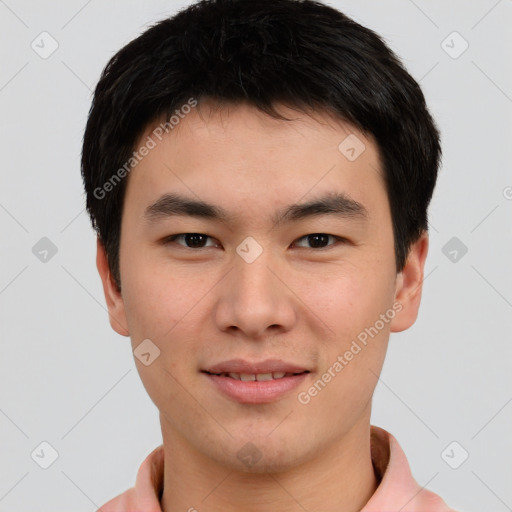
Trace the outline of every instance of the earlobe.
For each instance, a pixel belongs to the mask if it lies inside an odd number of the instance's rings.
[[[400,305],[400,310],[391,323],[391,332],[399,332],[405,330],[414,324],[417,317],[421,300],[422,287],[424,276],[424,267],[429,245],[428,233],[424,231],[418,240],[411,246],[405,266],[397,276],[395,295],[395,302]]]
[[[122,296],[115,283],[111,273],[105,249],[98,236],[97,243],[97,250],[96,265],[101,278],[106,302],[109,314],[109,320],[112,328],[119,334],[125,336],[129,336],[129,331],[127,326],[124,302]]]

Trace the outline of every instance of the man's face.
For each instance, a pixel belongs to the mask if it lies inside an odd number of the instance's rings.
[[[115,320],[126,327],[117,331],[131,336],[133,350],[148,338],[161,353],[149,366],[135,359],[143,384],[160,412],[164,436],[215,461],[245,470],[244,454],[260,459],[252,471],[283,469],[314,458],[356,428],[367,434],[372,395],[384,360],[389,334],[401,315],[395,312],[404,279],[396,274],[392,222],[376,145],[356,130],[319,113],[312,117],[284,107],[279,109],[294,121],[274,120],[250,106],[224,106],[212,112],[204,104],[187,115],[174,130],[158,143],[129,175],[123,211],[120,250],[121,293],[110,308]],[[208,203],[225,212],[225,218],[181,214],[165,194]],[[325,213],[313,207],[299,215],[282,215],[290,206],[310,203],[339,194],[338,213]],[[258,382],[242,382],[237,374],[259,368]],[[141,139],[141,145],[152,132],[152,126]],[[354,145],[354,134],[366,147]]]

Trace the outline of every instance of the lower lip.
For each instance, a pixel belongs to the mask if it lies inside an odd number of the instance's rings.
[[[305,373],[266,381],[243,381],[227,377],[210,374],[203,372],[221,392],[237,402],[249,404],[256,404],[269,403],[275,401],[301,384],[309,374]]]

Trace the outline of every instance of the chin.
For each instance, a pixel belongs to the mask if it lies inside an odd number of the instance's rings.
[[[263,455],[261,452],[261,458],[255,458],[251,463],[246,459],[240,460],[238,454],[235,454],[234,460],[231,460],[229,465],[230,469],[250,475],[265,474],[275,474],[291,470],[299,464],[299,460],[295,454],[271,454]]]
[[[259,474],[278,473],[290,470],[297,466],[306,459],[308,451],[303,444],[299,444],[291,440],[291,436],[280,437],[270,440],[267,431],[259,435],[235,437],[221,453],[211,453],[210,456],[231,470],[249,474]]]

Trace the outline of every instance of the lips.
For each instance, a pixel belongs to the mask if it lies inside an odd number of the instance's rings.
[[[308,378],[310,370],[302,366],[275,359],[270,359],[259,362],[251,362],[240,359],[234,359],[210,366],[201,371],[212,385],[226,397],[237,402],[247,404],[262,404],[274,402],[286,396]]]

